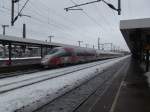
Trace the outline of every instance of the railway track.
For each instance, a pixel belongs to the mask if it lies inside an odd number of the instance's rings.
[[[8,66],[2,67],[4,66],[0,66],[0,76],[3,74],[8,74],[17,72],[22,71],[27,71],[31,70],[38,69],[42,66],[39,64],[30,64],[26,65],[20,65]]]
[[[38,69],[26,70],[14,72],[7,73],[3,73],[0,75],[0,79],[9,78],[9,77],[18,76],[24,74],[28,74],[38,72],[42,70],[38,70],[41,68]]]
[[[65,94],[74,89],[77,88],[91,79],[95,77],[100,73],[107,71],[107,68],[125,58],[119,58],[117,59],[112,59],[96,62],[80,65],[78,65],[70,67],[62,68],[46,71],[38,72],[29,74],[29,75],[16,76],[9,78],[0,79],[0,95],[4,97],[0,97],[0,110],[2,111],[6,111],[9,109],[10,112],[13,111],[19,112],[22,111],[30,112],[35,110],[43,105],[45,105],[50,102]]]
[[[5,80],[0,80],[0,92],[1,94],[7,92],[17,89],[27,86],[37,83],[38,83],[48,80],[56,78],[62,76],[73,73],[79,71],[93,67],[99,65],[106,63],[109,61],[113,60],[112,59],[108,60],[102,61],[91,63],[81,65],[77,65],[72,67],[68,67],[60,69],[53,70],[51,73],[46,73],[38,76],[38,75],[35,74],[38,73],[39,73],[41,72],[37,72],[32,74],[30,74],[30,76],[25,75],[18,77],[20,76],[16,76],[9,79],[11,80],[8,82],[8,78],[4,79]],[[47,72],[46,70],[45,72]]]
[[[92,78],[92,79],[86,81],[76,88],[72,89],[74,90],[69,91],[61,96],[53,100],[39,108],[32,112],[42,112],[50,110],[51,111],[56,111],[60,112],[62,111],[58,109],[61,108],[63,109],[61,110],[68,112],[69,109],[69,112],[78,112],[78,110],[80,107],[82,105],[88,100],[95,94],[99,95],[101,97],[106,92],[113,80],[117,77],[119,72],[118,73],[118,68],[119,66],[119,71],[121,71],[127,63],[124,63],[120,62],[120,63],[110,68],[109,69],[108,71],[104,71],[102,74]],[[101,77],[104,75],[108,75],[106,79],[105,78],[101,84]],[[78,97],[82,97],[79,99],[83,99],[81,101],[79,100],[78,102]],[[69,102],[73,105],[68,106],[67,106]],[[89,88],[91,88],[93,89],[89,92]],[[85,90],[84,95],[83,94],[83,89]],[[69,108],[67,109],[65,111],[65,108]],[[74,104],[71,103],[75,102],[74,103]],[[111,75],[114,74],[116,75]],[[86,85],[86,90],[85,88]],[[87,93],[88,91],[89,93]],[[94,105],[93,103],[92,105]],[[69,100],[70,99],[72,100]],[[59,106],[56,106],[57,105]],[[44,109],[45,108],[47,109]]]
[[[4,67],[0,68],[0,79],[12,77],[22,75],[22,74],[26,75],[32,73],[43,71],[57,69],[56,67],[50,68],[44,68],[39,64],[35,65],[30,65],[28,68],[27,65],[23,66],[19,66],[9,67]],[[79,65],[91,63],[96,62],[94,61],[92,62],[84,63],[80,64],[82,63],[74,65],[60,66],[58,67],[60,68],[66,68],[66,67]],[[112,59],[110,58],[105,58],[103,59],[99,59],[99,61],[107,60],[108,59]]]

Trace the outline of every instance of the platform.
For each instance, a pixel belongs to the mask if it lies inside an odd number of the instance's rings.
[[[98,92],[91,96],[91,98],[90,98],[75,111],[77,112],[150,112],[150,105],[149,107],[150,101],[150,92],[147,81],[147,77],[145,76],[144,75],[144,71],[140,66],[140,65],[137,60],[133,59],[130,59],[121,71],[121,68],[118,73],[119,74],[117,78],[114,80],[112,84],[105,93],[101,96],[99,96]]]

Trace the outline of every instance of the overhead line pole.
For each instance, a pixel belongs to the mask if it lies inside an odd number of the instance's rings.
[[[118,0],[118,15],[121,15],[121,0]]]
[[[23,37],[25,40],[26,36],[26,24],[23,24]]]
[[[13,25],[14,15],[14,4],[15,4],[14,0],[12,0],[12,4],[11,11],[11,24],[13,27],[14,23]]]
[[[15,3],[16,3],[20,1],[21,0],[12,0],[12,4],[11,15],[11,25],[13,26],[15,22],[18,18],[20,16],[29,16],[27,15],[22,15],[21,13],[29,1],[30,0],[26,0],[25,4],[23,6],[19,12],[18,13],[16,17],[15,18],[14,13],[15,9],[14,11]]]
[[[48,36],[50,40],[49,40],[51,44],[52,40],[52,37],[55,37],[53,36]]]
[[[11,10],[11,25],[13,26],[15,21],[18,20],[14,17],[14,13],[15,9],[14,10],[15,6],[15,3],[19,2],[19,0],[12,0],[11,3],[12,1],[11,5],[12,3]]]
[[[9,27],[9,25],[2,25],[3,31],[3,35],[5,35],[6,31],[5,33],[6,29],[5,31],[6,27]]]
[[[116,8],[113,4],[106,2],[108,1],[102,0],[95,0],[97,1],[93,1],[80,4],[74,4],[76,5],[69,7],[63,9],[67,11],[72,10],[80,10],[78,9],[74,9],[74,8],[86,5],[91,4],[98,2],[102,2],[109,6],[110,8],[118,12],[118,15],[122,14],[121,13],[121,0],[118,0],[118,8]]]
[[[100,38],[98,38],[98,50],[100,50]]]
[[[81,44],[83,41],[78,41],[79,45],[80,48]]]
[[[71,9],[72,11],[72,8],[78,7],[90,4],[102,1],[103,0],[98,0],[94,1],[81,4],[78,5],[78,4],[75,5],[64,9],[67,11]]]

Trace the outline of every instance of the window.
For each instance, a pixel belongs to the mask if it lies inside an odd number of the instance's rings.
[[[60,57],[65,57],[72,56],[72,53],[70,52],[62,52],[56,55]]]
[[[49,53],[48,51],[48,55],[54,54],[54,53],[58,52],[58,49],[52,49]]]

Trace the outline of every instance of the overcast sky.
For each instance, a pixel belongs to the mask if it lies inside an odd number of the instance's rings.
[[[122,0],[122,15],[118,17],[117,12],[110,9],[107,5],[102,2],[97,3],[81,7],[84,11],[72,11],[66,12],[63,8],[74,5],[70,0],[29,0],[29,2],[23,11],[23,14],[32,16],[30,18],[26,17],[22,17],[18,19],[13,27],[9,27],[6,32],[7,35],[12,35],[22,37],[22,24],[25,23],[27,24],[27,38],[30,38],[42,40],[48,40],[48,35],[56,36],[52,40],[53,42],[57,42],[69,44],[78,45],[77,41],[79,40],[83,41],[82,46],[85,46],[86,43],[88,43],[90,47],[97,44],[97,38],[100,37],[101,43],[112,43],[116,46],[118,46],[122,49],[128,50],[127,46],[120,32],[119,27],[119,23],[120,19],[124,20],[125,19],[146,18],[150,18],[150,0]],[[11,0],[0,0],[0,24],[10,24],[10,18]],[[72,0],[78,4],[93,0]],[[105,0],[107,1],[117,6],[117,0]],[[22,7],[26,0],[21,0],[19,4],[19,9]],[[16,4],[16,15],[18,8],[18,4]],[[0,33],[2,33],[2,28],[0,28]]]

